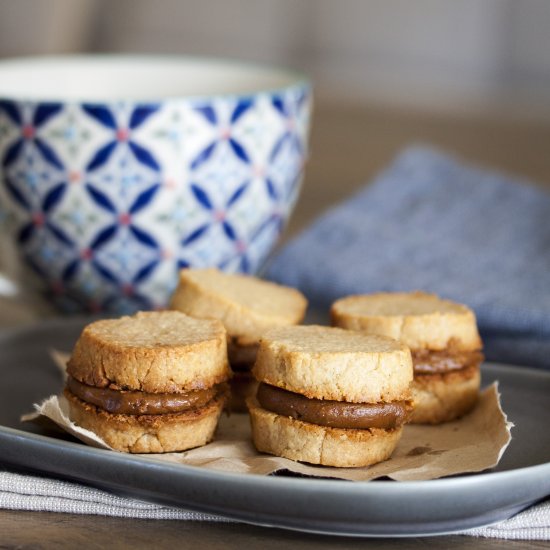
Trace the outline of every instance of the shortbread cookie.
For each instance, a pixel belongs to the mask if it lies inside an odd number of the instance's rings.
[[[416,374],[412,385],[413,393],[413,399],[416,405],[410,422],[420,424],[437,424],[460,418],[472,410],[478,402],[480,382],[480,371],[478,367],[472,366],[457,370],[439,374]]]
[[[98,321],[86,326],[76,344],[68,364],[68,373],[82,382],[99,387],[115,386],[124,390],[138,390],[146,392],[175,392],[208,387],[228,379],[230,372],[228,364],[226,346],[226,333],[222,324],[215,320],[199,320],[177,312],[167,311],[163,312],[141,312],[131,317]]]
[[[482,345],[473,311],[464,305],[442,299],[435,295],[417,291],[409,293],[381,293],[369,295],[350,296],[336,301],[330,309],[333,325],[347,329],[396,338],[411,348],[415,374],[414,387],[415,410],[411,422],[416,423],[438,423],[456,419],[470,411],[477,401],[480,381],[479,366],[483,360]]]
[[[262,338],[253,374],[257,379],[269,384],[316,399],[375,403],[383,401],[407,400],[410,396],[410,384],[412,377],[411,357],[408,347],[394,340],[383,336],[370,335],[322,326],[303,326],[272,329]]]
[[[224,325],[230,337],[257,341],[268,328],[297,324],[303,320],[307,304],[306,299],[298,290],[262,280],[252,276],[237,274],[227,274],[215,269],[185,269],[180,272],[179,284],[171,299],[170,307],[194,317],[219,319]]]
[[[366,466],[389,458],[399,439],[404,424],[412,411],[410,385],[413,376],[411,355],[407,347],[392,339],[381,336],[371,336],[335,328],[316,326],[298,326],[272,329],[261,340],[257,360],[252,372],[259,382],[258,394],[247,401],[251,417],[253,440],[258,450],[295,460],[325,465],[345,467]]]
[[[95,432],[116,450],[135,453],[164,452],[180,451],[204,444],[212,439],[217,422],[227,396],[227,381],[231,374],[227,361],[225,329],[219,321],[194,319],[179,312],[143,312],[131,317],[93,322],[84,328],[68,363],[65,393],[69,404],[71,419],[80,426]]]

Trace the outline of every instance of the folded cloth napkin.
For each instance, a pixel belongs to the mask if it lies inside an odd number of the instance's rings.
[[[231,522],[221,517],[147,503],[140,501],[116,496],[101,490],[66,481],[44,478],[4,471],[0,471],[0,508],[16,510],[63,512],[77,514],[88,514],[141,519],[164,519]],[[464,531],[463,534],[481,537],[490,537],[506,539],[537,540],[550,540],[550,499],[543,503],[523,511],[512,518],[487,527]]]
[[[471,306],[476,312],[488,359],[550,368],[550,194],[537,187],[496,172],[479,169],[433,149],[415,147],[405,150],[375,181],[349,200],[329,211],[284,248],[273,260],[267,271],[267,277],[279,282],[300,288],[316,307],[328,308],[331,302],[344,295],[382,291],[427,290]]]

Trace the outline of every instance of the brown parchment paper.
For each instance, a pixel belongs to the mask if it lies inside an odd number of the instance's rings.
[[[153,454],[145,455],[170,462],[196,466],[220,471],[266,475],[283,470],[311,476],[337,478],[355,481],[366,481],[386,476],[395,480],[427,480],[453,475],[486,470],[496,466],[511,440],[511,425],[501,408],[497,384],[493,384],[482,391],[478,405],[470,414],[457,421],[446,423],[439,426],[407,425],[400,441],[391,458],[379,464],[366,468],[337,468],[309,465],[256,452],[251,440],[248,415],[242,414],[222,415],[214,441],[206,446],[179,453]],[[47,417],[61,428],[89,445],[109,449],[107,445],[95,434],[76,425],[69,420],[67,401],[62,395],[49,397],[39,404],[34,404],[35,412],[21,418],[26,421]],[[54,360],[64,370],[66,355],[54,352]]]

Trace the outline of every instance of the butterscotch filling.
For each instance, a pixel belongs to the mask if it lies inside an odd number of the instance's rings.
[[[412,412],[412,404],[407,401],[401,401],[386,403],[353,403],[314,399],[260,382],[257,394],[257,400],[263,408],[277,414],[318,425],[337,428],[362,429],[374,428],[389,429],[397,428],[407,421]]]
[[[156,394],[137,391],[123,391],[106,388],[99,388],[82,383],[69,375],[66,386],[68,390],[81,400],[94,405],[112,414],[143,415],[153,415],[185,412],[205,406],[218,395],[227,391],[227,383],[218,384],[208,389],[196,390],[183,393],[162,393]]]
[[[478,350],[472,351],[457,351],[450,349],[437,351],[431,350],[424,349],[420,350],[411,350],[414,369],[414,374],[434,374],[450,372],[474,366],[479,367],[484,358],[482,352]]]

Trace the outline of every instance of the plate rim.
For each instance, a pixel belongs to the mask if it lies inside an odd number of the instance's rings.
[[[2,439],[17,439],[45,445],[55,445],[68,450],[79,451],[98,457],[108,456],[115,461],[126,462],[135,462],[141,464],[157,464],[165,469],[177,472],[185,471],[196,476],[207,475],[225,480],[240,480],[247,484],[256,484],[264,482],[268,485],[289,482],[298,486],[302,485],[309,486],[313,483],[333,488],[337,485],[347,488],[361,486],[361,489],[350,489],[363,492],[365,484],[369,487],[384,487],[386,491],[394,491],[390,487],[401,487],[411,491],[420,488],[432,487],[436,490],[461,487],[469,482],[483,483],[488,480],[503,481],[519,476],[536,475],[541,471],[550,473],[550,461],[544,463],[497,472],[488,471],[476,472],[468,472],[463,474],[428,480],[390,480],[394,483],[378,479],[351,482],[348,480],[337,478],[310,477],[306,478],[265,475],[253,473],[247,474],[202,468],[198,466],[168,462],[150,455],[150,457],[91,447],[82,442],[61,440],[56,438],[0,425],[0,433],[7,437]]]

